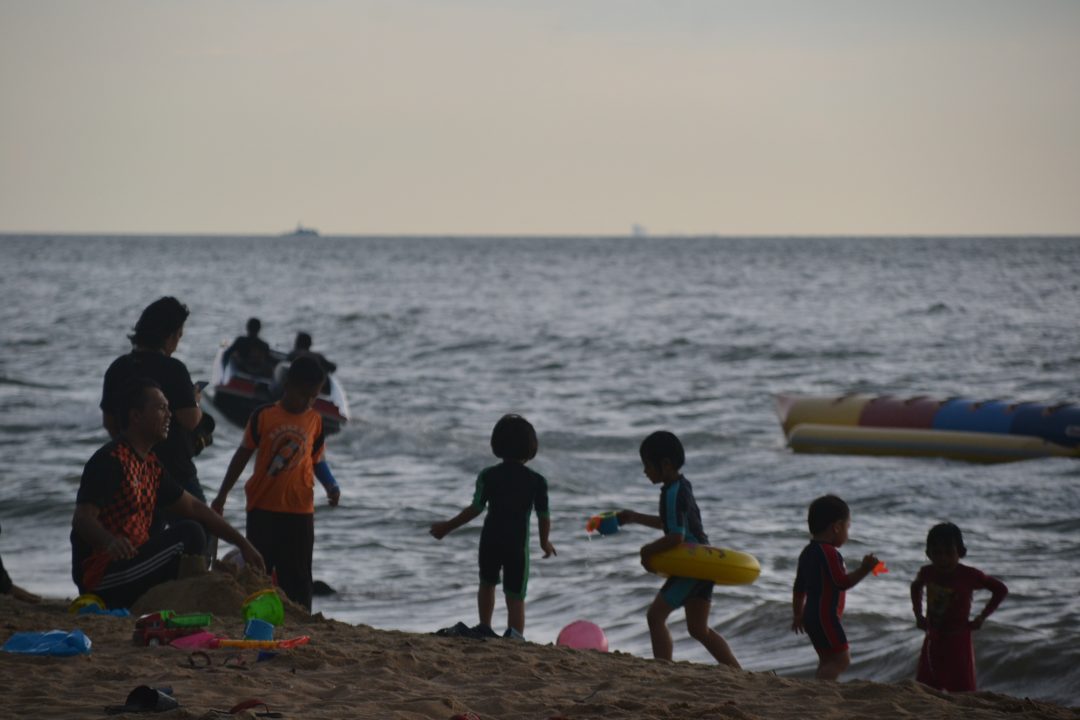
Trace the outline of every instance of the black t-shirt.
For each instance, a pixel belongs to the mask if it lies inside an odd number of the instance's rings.
[[[224,358],[226,362],[232,361],[236,363],[240,370],[257,375],[268,373],[272,368],[271,352],[268,344],[258,337],[244,336],[238,336],[226,351]]]
[[[177,482],[185,483],[198,475],[192,459],[193,449],[190,439],[190,434],[174,417],[178,410],[197,407],[192,380],[185,365],[179,360],[167,356],[160,352],[135,350],[116,359],[106,371],[100,408],[119,421],[121,413],[120,407],[125,385],[135,378],[144,377],[154,380],[160,385],[169,405],[173,417],[166,440],[154,448],[155,453],[168,472]]]
[[[183,489],[172,480],[152,451],[147,458],[140,458],[127,441],[122,438],[107,443],[94,454],[84,467],[76,500],[76,504],[92,504],[100,509],[99,520],[106,530],[115,536],[124,536],[137,548],[149,538],[154,511],[157,506],[166,507],[176,502],[183,494]],[[82,578],[83,562],[93,554],[94,548],[73,530],[71,536],[73,572],[76,578]]]
[[[511,547],[521,548],[528,539],[531,512],[535,507],[538,517],[545,518],[550,516],[547,483],[544,477],[518,462],[504,462],[485,469],[478,475],[472,506],[478,510],[487,509],[481,538],[481,542],[495,542],[504,543]]]

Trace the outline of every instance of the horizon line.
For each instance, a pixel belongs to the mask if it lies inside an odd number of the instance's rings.
[[[488,233],[450,232],[444,233],[398,233],[376,232],[354,233],[324,233],[308,236],[295,236],[291,233],[227,232],[204,231],[200,232],[166,231],[16,231],[0,230],[0,238],[23,237],[31,238],[38,237],[107,237],[128,239],[178,237],[211,239],[215,238],[272,239],[303,237],[310,239],[562,239],[621,239],[636,240],[659,239],[1080,239],[1080,231],[1071,232],[945,233],[922,232],[912,233],[777,233],[773,232],[731,233],[710,232],[706,233],[567,233],[494,232]]]

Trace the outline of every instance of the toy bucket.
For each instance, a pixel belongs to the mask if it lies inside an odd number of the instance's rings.
[[[611,512],[605,512],[590,518],[586,526],[586,530],[591,533],[597,531],[602,535],[609,535],[617,533],[620,527],[616,512]]]
[[[244,620],[261,620],[275,626],[283,626],[284,618],[284,608],[280,598],[274,589],[267,589],[253,594],[246,599],[242,606]]]
[[[248,640],[269,641],[273,640],[273,630],[274,626],[270,623],[263,620],[253,618],[247,621],[244,632],[244,639]]]

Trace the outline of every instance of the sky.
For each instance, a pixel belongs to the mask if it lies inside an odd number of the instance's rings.
[[[303,222],[325,234],[526,235],[628,235],[635,223],[653,235],[1080,234],[1080,3],[1073,0],[354,0],[0,0],[0,232],[274,234]]]

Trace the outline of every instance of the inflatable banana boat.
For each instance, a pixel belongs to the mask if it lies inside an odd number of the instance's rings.
[[[849,395],[839,396],[800,396],[780,395],[775,398],[776,409],[789,446],[794,452],[811,453],[937,457],[974,462],[994,463],[1053,456],[1080,457],[1080,406],[1070,404],[1056,405],[1029,402],[1011,403],[999,400],[978,401],[967,398],[936,399],[922,396],[907,398],[892,396]]]

